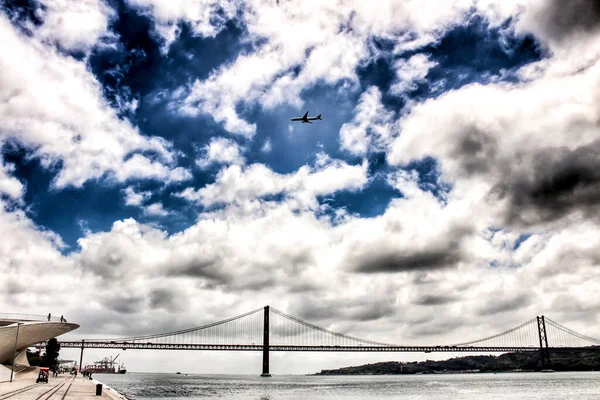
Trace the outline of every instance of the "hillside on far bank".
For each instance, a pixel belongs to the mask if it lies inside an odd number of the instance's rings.
[[[324,370],[314,375],[382,375],[428,373],[475,372],[508,372],[517,370],[524,371],[538,371],[542,369],[539,352],[517,352],[503,354],[499,356],[489,355],[478,355],[459,357],[441,361],[428,360],[421,362],[415,362],[401,363],[393,361],[347,367],[331,370]],[[556,371],[587,371],[600,370],[600,346],[594,346],[583,350],[551,353],[551,368]]]

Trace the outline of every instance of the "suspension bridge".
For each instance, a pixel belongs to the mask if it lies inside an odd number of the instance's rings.
[[[576,332],[544,316],[538,316],[516,327],[491,336],[467,342],[441,346],[406,346],[367,340],[326,329],[285,313],[272,307],[267,306],[224,320],[183,330],[148,335],[103,339],[90,339],[59,341],[61,348],[81,348],[80,366],[82,362],[84,348],[150,349],[157,350],[258,351],[263,353],[262,376],[270,376],[269,365],[269,351],[334,352],[463,352],[497,353],[514,352],[539,352],[542,368],[550,368],[550,353],[585,349],[600,352],[600,340]]]

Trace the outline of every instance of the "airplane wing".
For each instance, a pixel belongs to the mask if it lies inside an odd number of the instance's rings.
[[[312,122],[310,120],[306,120],[306,122],[312,124]]]
[[[308,115],[309,112],[307,111],[305,115],[301,118],[306,119],[307,119]]]

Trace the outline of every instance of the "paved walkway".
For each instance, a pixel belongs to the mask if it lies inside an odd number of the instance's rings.
[[[50,377],[48,383],[35,383],[36,377],[29,376],[26,378],[21,378],[12,382],[4,382],[0,383],[0,400],[95,400],[100,399],[121,400],[126,398],[113,390],[103,385],[102,396],[95,396],[97,381],[77,375],[77,378],[67,374],[62,374],[55,378]]]

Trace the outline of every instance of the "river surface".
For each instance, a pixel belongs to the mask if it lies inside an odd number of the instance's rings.
[[[96,374],[94,378],[113,388],[133,400],[143,399],[150,400],[166,399],[175,400],[208,399],[283,400],[386,399],[411,399],[428,400],[451,399],[517,399],[521,400],[538,399],[543,400],[554,399],[600,399],[600,372],[575,372],[557,373],[509,373],[487,374],[421,375],[382,376],[316,376],[282,375],[265,378],[249,375],[191,375],[132,373],[118,375]]]

